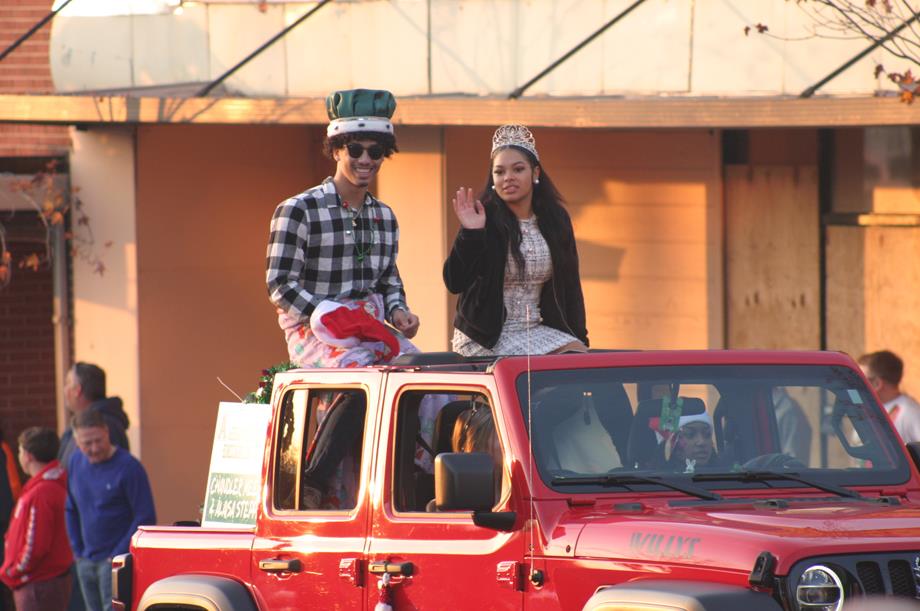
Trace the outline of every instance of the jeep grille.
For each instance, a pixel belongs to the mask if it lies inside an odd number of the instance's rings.
[[[847,597],[866,595],[884,595],[920,599],[920,552],[861,555],[846,555],[826,557],[808,558],[794,565],[786,581],[787,592],[792,594],[790,600],[794,600],[796,586],[804,570],[817,563],[833,567],[844,579],[844,586]]]

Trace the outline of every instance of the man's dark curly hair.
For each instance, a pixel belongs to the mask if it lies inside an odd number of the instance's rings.
[[[352,132],[325,138],[323,144],[323,153],[332,160],[334,151],[348,145],[349,143],[362,140],[372,140],[383,146],[385,151],[384,156],[389,158],[393,152],[398,152],[395,136],[391,134],[376,132]]]

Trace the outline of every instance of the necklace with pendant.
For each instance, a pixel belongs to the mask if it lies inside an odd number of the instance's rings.
[[[351,215],[352,224],[354,235],[354,253],[357,261],[361,263],[370,255],[374,244],[374,233],[372,228],[366,240],[360,240],[360,236],[358,219],[365,206],[356,209],[347,202],[343,200],[343,206]]]

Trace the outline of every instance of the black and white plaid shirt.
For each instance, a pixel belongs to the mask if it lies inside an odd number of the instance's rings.
[[[388,321],[396,307],[407,310],[403,286],[396,264],[399,234],[397,221],[391,209],[368,193],[361,211],[355,216],[352,210],[343,206],[330,177],[321,184],[286,200],[277,206],[272,219],[267,254],[266,282],[271,301],[289,316],[306,322],[317,305],[324,300],[360,299],[377,292],[383,296]]]

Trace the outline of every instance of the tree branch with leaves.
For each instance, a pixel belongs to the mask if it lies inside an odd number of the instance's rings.
[[[48,268],[54,263],[54,231],[63,230],[69,212],[71,219],[72,231],[64,231],[64,237],[73,257],[92,266],[94,274],[104,275],[105,266],[96,244],[89,218],[78,195],[78,189],[67,190],[58,171],[59,161],[53,160],[48,162],[43,170],[30,177],[12,181],[8,189],[25,204],[25,208],[33,210],[43,229],[43,236],[40,247],[22,255],[15,261],[8,242],[14,241],[0,219],[0,290],[11,284],[14,268],[35,271]],[[107,249],[113,244],[107,241],[102,248]]]
[[[910,103],[920,94],[920,83],[911,70],[920,65],[920,0],[785,0],[794,3],[807,15],[810,25],[806,36],[798,38],[781,37],[771,33],[768,24],[758,23],[744,27],[745,36],[754,33],[785,41],[791,41],[815,38],[846,40],[861,39],[884,50],[895,59],[908,65],[902,71],[889,71],[880,63],[874,67],[874,78],[884,75],[899,88],[902,101]]]

